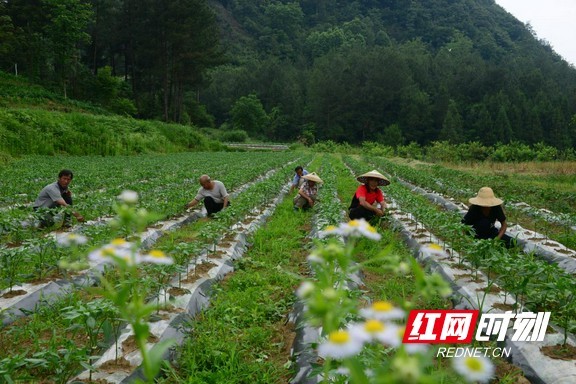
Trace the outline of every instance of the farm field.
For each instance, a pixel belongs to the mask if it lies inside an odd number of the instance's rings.
[[[318,355],[317,347],[326,335],[358,320],[363,306],[385,301],[399,310],[473,308],[492,313],[508,311],[551,312],[549,338],[534,347],[557,347],[562,358],[573,359],[576,310],[574,270],[575,191],[569,187],[574,177],[571,173],[535,178],[444,167],[408,164],[388,159],[291,152],[225,152],[115,157],[27,157],[0,170],[3,182],[0,195],[1,281],[0,377],[6,382],[73,383],[126,383],[153,376],[161,383],[213,382],[302,383],[309,374],[334,377],[334,383],[348,380],[344,368],[357,367],[399,383],[415,379],[397,367],[413,363],[419,379],[458,384],[467,375],[447,361],[435,358],[433,346],[410,354],[398,346],[367,345],[361,357],[351,362]],[[412,187],[439,193],[462,204],[483,185],[492,185],[515,224],[544,236],[525,240],[524,248],[511,251],[463,235],[460,212],[443,208]],[[328,226],[347,222],[344,213],[357,186],[355,176],[376,168],[389,176],[393,184],[383,188],[390,206],[386,218],[376,225],[378,239],[337,239],[321,234]],[[30,206],[42,186],[54,181],[60,168],[72,168],[75,208],[88,220],[69,229],[38,230]],[[512,383],[522,376],[539,382],[576,378],[571,362],[540,354],[536,356],[515,350],[513,360],[522,370],[501,358],[493,359],[495,382]],[[187,211],[183,205],[194,197],[200,175],[206,173],[225,183],[233,204],[210,220],[198,209]],[[294,213],[288,188],[296,164],[318,173],[324,181],[317,205],[310,211]],[[130,250],[148,260],[172,260],[168,263],[115,266],[86,257],[119,240],[131,245]],[[316,298],[328,306],[314,313],[314,295],[302,294],[302,282],[310,282],[322,293],[335,286],[334,295]],[[328,255],[340,246],[346,258],[318,266],[308,255]],[[134,320],[122,302],[142,308],[142,316]],[[124,191],[138,192],[138,202],[119,200]],[[171,360],[158,377],[153,364]],[[371,376],[356,372],[356,382],[372,382]],[[540,364],[560,367],[553,372],[539,372]],[[317,340],[305,340],[301,330],[307,328]],[[541,247],[528,245],[553,242],[560,245]],[[66,245],[79,236],[86,241]],[[152,352],[139,354],[145,346]]]

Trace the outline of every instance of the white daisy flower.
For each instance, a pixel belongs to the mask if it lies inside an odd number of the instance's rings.
[[[373,319],[383,321],[401,319],[405,317],[405,314],[403,310],[395,307],[393,304],[387,301],[376,301],[368,308],[362,308],[359,312],[361,316],[367,319]]]
[[[319,345],[318,350],[319,356],[326,358],[341,359],[357,355],[362,349],[363,345],[362,341],[353,337],[347,330],[339,330],[330,333],[327,341]]]
[[[75,245],[82,245],[87,243],[88,239],[86,236],[80,234],[72,233],[64,233],[56,235],[56,241],[58,245],[63,247],[67,247]]]
[[[140,259],[141,262],[159,264],[163,264],[168,265],[173,264],[173,259],[165,254],[163,251],[159,250],[153,250],[146,254],[142,255]]]
[[[340,229],[345,237],[351,236],[354,237],[365,237],[377,241],[381,239],[381,235],[377,232],[375,228],[369,224],[364,218],[356,220],[352,220],[345,224],[341,224]]]
[[[451,361],[456,372],[463,376],[466,381],[471,382],[475,382],[486,383],[493,377],[495,370],[493,363],[487,358],[483,356],[474,357],[470,356],[466,356],[462,357],[456,357]]]
[[[361,323],[357,323],[350,326],[350,334],[364,342],[371,342],[375,340],[385,343],[388,341],[391,330],[395,330],[397,327],[396,325],[392,324],[385,323],[378,320],[370,319],[365,322]]]
[[[319,232],[319,238],[323,238],[330,235],[341,236],[343,235],[342,231],[340,228],[333,225],[329,225],[323,230]]]
[[[114,239],[112,242],[92,252],[88,255],[88,259],[93,262],[99,263],[101,262],[108,263],[112,263],[119,259],[126,261],[129,265],[138,264],[140,260],[140,255],[136,254],[133,255],[132,244],[123,239]]]
[[[137,192],[130,190],[124,190],[118,197],[119,200],[125,203],[129,204],[133,204],[137,203],[139,197]]]
[[[448,256],[447,252],[439,245],[434,243],[432,243],[421,247],[421,252],[424,256],[431,257],[443,257]]]

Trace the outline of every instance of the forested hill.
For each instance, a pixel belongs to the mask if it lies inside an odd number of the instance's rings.
[[[374,141],[393,146],[413,142],[424,144],[439,140],[454,142],[478,141],[486,145],[515,141],[530,144],[542,142],[565,150],[576,146],[576,71],[527,27],[491,0],[364,0],[360,1],[310,0],[0,0],[0,71],[24,76],[67,98],[91,102],[114,113],[220,129],[241,136],[245,130],[251,137],[280,141],[292,140]]]
[[[490,0],[420,0],[356,1],[306,0],[287,2],[256,0],[211,1],[217,14],[231,63],[213,71],[213,84],[202,94],[202,100],[219,121],[223,121],[236,100],[250,92],[262,103],[272,120],[269,129],[245,126],[252,135],[265,134],[274,138],[289,139],[298,135],[352,142],[371,140],[392,144],[414,141],[425,144],[433,140],[467,141],[476,140],[488,145],[513,140],[529,143],[543,142],[562,148],[576,145],[576,70],[555,53],[547,42],[539,40],[532,30]]]

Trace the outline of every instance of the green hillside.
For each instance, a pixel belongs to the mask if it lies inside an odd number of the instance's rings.
[[[562,150],[573,150],[576,145],[576,69],[555,53],[551,46],[492,0],[372,0],[364,1],[290,0],[147,0],[139,2],[125,0],[69,1],[62,2],[44,1],[31,6],[26,2],[0,2],[0,71],[21,74],[66,99],[82,100],[116,114],[210,128],[259,139],[285,142],[299,139],[303,141],[328,140],[357,144],[368,141],[396,147],[415,143],[423,146],[441,140],[456,145],[473,141],[488,146],[517,142],[528,145],[542,144]]]
[[[128,116],[117,115],[89,103],[66,99],[37,85],[31,83],[20,77],[0,73],[0,151],[3,155],[16,156],[31,154],[54,155],[58,154],[79,155],[114,155],[159,152],[171,152],[218,149],[223,148],[218,142],[208,139],[194,127],[153,121],[138,120]]]

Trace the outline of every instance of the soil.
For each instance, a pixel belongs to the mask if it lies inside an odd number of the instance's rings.
[[[572,360],[576,360],[576,347],[568,344],[564,345],[558,344],[554,346],[546,346],[539,349],[545,355],[551,358],[556,359],[568,361]]]
[[[492,285],[489,287],[476,289],[476,291],[482,291],[488,293],[493,293],[495,294],[501,292],[501,289],[498,287],[494,285]]]
[[[274,333],[276,335],[272,341],[273,344],[277,344],[282,346],[282,350],[270,356],[272,360],[276,361],[278,366],[282,366],[285,362],[291,360],[291,348],[293,344],[296,335],[295,330],[295,324],[285,321],[275,323],[276,329]],[[282,382],[289,382],[292,377],[285,377]]]
[[[530,384],[530,381],[525,378],[522,371],[519,367],[513,365],[503,359],[495,360],[496,364],[496,376],[498,380],[495,382],[500,382],[500,379],[506,379],[505,383],[522,384]],[[513,379],[515,381],[509,381]]]
[[[191,271],[186,278],[181,281],[184,283],[192,283],[197,280],[204,276],[211,269],[215,266],[215,264],[210,262],[206,262],[201,264],[196,265],[195,271]]]
[[[5,298],[7,298],[6,299],[15,297],[26,294],[27,292],[27,291],[19,289],[18,290],[14,290],[7,292],[0,297]]]
[[[122,357],[116,361],[112,361],[112,360],[106,362],[99,367],[99,371],[104,371],[108,373],[112,373],[118,371],[130,372],[135,368],[130,365],[130,363],[124,358]]]
[[[515,308],[515,306],[511,304],[498,303],[494,303],[493,306],[495,308],[500,309],[506,311],[514,310]]]
[[[130,335],[122,344],[122,349],[125,355],[137,350],[138,348],[136,344],[135,338],[134,335]],[[157,343],[159,339],[157,337],[153,335],[149,335],[148,340],[149,343]]]
[[[173,287],[169,289],[168,292],[171,296],[181,296],[190,293],[190,290],[182,288],[174,287]]]
[[[214,259],[218,259],[227,254],[223,251],[217,251],[208,255],[208,258]]]

